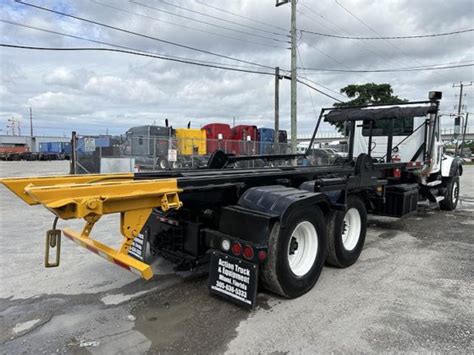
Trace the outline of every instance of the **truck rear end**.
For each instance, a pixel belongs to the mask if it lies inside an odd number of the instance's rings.
[[[132,174],[106,174],[2,179],[1,183],[30,205],[41,204],[55,215],[54,227],[46,234],[46,267],[58,266],[62,234],[96,254],[146,279],[153,277],[151,266],[144,261],[147,244],[152,254],[172,260],[178,269],[192,270],[205,264],[209,269],[209,291],[250,309],[255,306],[258,285],[282,297],[295,298],[309,291],[316,284],[325,262],[336,267],[347,268],[356,262],[364,247],[368,214],[403,217],[416,212],[418,201],[426,199],[449,211],[456,208],[459,195],[459,176],[463,172],[458,160],[445,158],[439,151],[439,96],[433,95],[431,100],[392,107],[327,108],[322,110],[313,135],[313,141],[322,119],[328,122],[346,122],[350,135],[348,157],[332,165],[237,168],[235,163],[255,159],[275,160],[300,158],[301,154],[279,155],[237,156],[220,151],[212,153],[206,168],[143,172]],[[416,152],[408,161],[394,160],[396,154],[405,149],[402,139],[394,144],[395,122],[406,118],[425,116],[423,141],[416,140],[419,146],[408,147]],[[102,216],[115,213],[120,214],[121,247],[114,249],[93,238],[92,229]],[[387,131],[385,156],[379,157],[372,144],[374,129],[382,123],[392,128]],[[84,226],[80,232],[65,228],[62,232],[55,227],[58,219],[84,219]],[[355,134],[360,124],[364,130],[368,124],[370,135],[361,137]],[[57,259],[49,261],[50,251],[57,249]],[[365,151],[356,151],[363,146]]]

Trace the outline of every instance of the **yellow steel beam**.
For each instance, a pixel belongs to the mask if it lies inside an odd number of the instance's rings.
[[[134,240],[140,233],[154,208],[159,208],[165,212],[171,209],[179,209],[182,205],[178,193],[183,191],[177,187],[177,179],[160,179],[135,181],[132,174],[94,174],[94,175],[17,178],[2,179],[0,182],[22,199],[29,204],[42,204],[59,218],[64,219],[83,218],[86,222],[81,232],[76,232],[69,229],[64,229],[64,234],[82,246],[131,271],[147,279],[152,278],[152,271],[148,265],[129,256],[128,252]],[[91,229],[103,214],[120,213],[121,232],[124,238],[120,249],[116,250],[90,238]]]
[[[38,187],[66,184],[70,184],[93,183],[101,181],[114,181],[133,180],[133,173],[116,173],[114,174],[99,174],[77,175],[58,175],[54,176],[28,177],[24,178],[22,177],[6,178],[0,179],[0,183],[5,186],[20,198],[30,205],[38,204],[38,202],[30,197],[25,191],[25,187],[30,185]]]
[[[84,247],[107,260],[136,274],[147,280],[151,279],[153,276],[153,272],[150,266],[126,254],[117,251],[97,241],[84,236],[68,228],[63,229],[64,235],[79,245]]]
[[[155,179],[157,180],[125,181],[111,181],[92,183],[78,183],[47,186],[35,186],[29,185],[24,188],[25,193],[35,201],[43,205],[62,219],[83,218],[89,215],[100,215],[150,208],[160,207],[163,211],[180,208],[181,204],[178,197],[178,189],[176,179]]]

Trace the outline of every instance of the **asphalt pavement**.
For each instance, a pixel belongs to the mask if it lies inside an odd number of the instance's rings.
[[[258,294],[258,307],[252,311],[246,311],[208,294],[205,271],[174,273],[173,264],[158,259],[153,265],[155,278],[147,282],[64,239],[60,268],[44,269],[44,233],[52,226],[52,214],[41,206],[29,207],[4,188],[0,187],[0,353],[9,354],[27,353],[42,354],[60,353],[101,354],[184,353],[257,353],[436,352],[473,353],[474,237],[474,166],[466,166],[461,182],[461,200],[457,210],[450,212],[429,208],[420,208],[417,214],[405,219],[371,218],[364,250],[358,262],[348,269],[325,267],[317,284],[311,291],[298,299],[286,300],[265,292]],[[67,162],[0,162],[0,176],[41,175],[68,172]],[[115,246],[121,242],[117,216],[108,216],[99,222],[94,231],[98,239]],[[74,221],[60,223],[78,227],[82,223]]]

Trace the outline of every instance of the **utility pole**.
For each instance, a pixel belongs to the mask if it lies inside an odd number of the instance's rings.
[[[463,95],[463,91],[464,87],[468,86],[472,86],[473,82],[472,81],[468,84],[464,84],[461,80],[458,86],[456,83],[453,83],[453,87],[459,87],[460,89],[459,97],[458,108],[457,116],[455,117],[454,130],[454,139],[457,140],[460,133],[461,119],[462,103]],[[456,141],[455,155],[457,155],[458,149],[458,145]]]
[[[297,0],[276,0],[276,5],[277,7],[287,3],[291,1],[291,27],[290,31],[291,43],[291,88],[290,86],[291,94],[290,92],[291,97],[290,101],[291,111],[291,150],[294,155],[297,150],[297,53],[296,42],[297,44],[296,20]],[[293,162],[296,163],[296,160]]]
[[[460,147],[460,153],[462,156],[462,149],[465,142],[465,137],[468,125],[468,122],[469,112],[466,112],[465,123],[464,121],[464,126],[462,134],[462,141]]]
[[[70,174],[76,174],[76,170],[77,152],[77,136],[76,131],[72,131],[71,140],[71,153],[70,170]]]
[[[14,137],[16,132],[15,129],[19,130],[18,131],[18,135],[22,136],[21,135],[21,122],[13,117],[10,119],[8,119],[9,124],[7,124],[7,132],[8,134],[8,129],[11,129],[12,133],[12,134]]]
[[[30,112],[30,137],[33,137],[33,121],[32,112],[32,108],[31,105],[29,110]]]
[[[459,87],[460,89],[458,107],[458,112],[456,118],[455,116],[454,138],[457,139],[457,138],[460,133],[460,128],[461,122],[460,124],[461,118],[462,105],[463,95],[463,91],[464,87],[468,86],[472,86],[473,82],[472,81],[468,84],[464,84],[461,80],[459,84],[453,83],[453,87]]]
[[[275,119],[274,126],[274,131],[275,129],[274,136],[274,140],[277,145],[277,149],[278,148],[279,140],[279,133],[278,135],[279,129],[279,84],[280,78],[279,71],[279,67],[276,67],[275,70],[275,110],[274,114],[275,116],[274,121]]]
[[[296,0],[291,0],[291,102],[291,149],[293,154],[296,154],[297,150],[297,87],[296,76],[297,72],[296,65],[297,67],[296,35]]]

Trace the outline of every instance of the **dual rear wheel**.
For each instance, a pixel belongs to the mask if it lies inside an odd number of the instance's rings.
[[[328,226],[328,235],[326,263],[333,266],[343,268],[348,267],[355,263],[359,257],[364,245],[367,226],[367,214],[364,202],[357,196],[353,195],[348,197],[347,202],[347,209],[345,212],[339,211],[330,211],[327,222]]]
[[[268,256],[260,271],[260,279],[264,288],[279,295],[290,298],[296,298],[309,291],[318,280],[325,261],[332,266],[345,267],[352,265],[360,255],[365,239],[367,215],[364,203],[361,199],[355,196],[349,196],[346,211],[330,211],[326,217],[318,206],[295,210],[288,217],[284,226],[277,221],[270,232]]]

